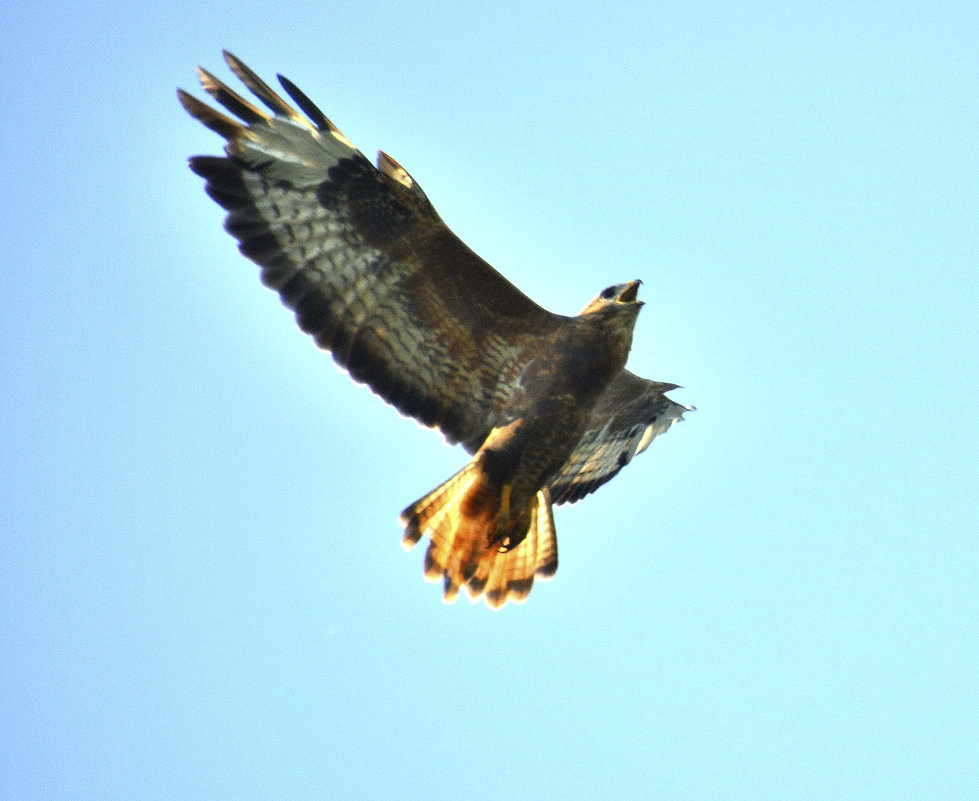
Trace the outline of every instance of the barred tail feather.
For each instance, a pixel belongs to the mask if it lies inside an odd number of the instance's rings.
[[[504,502],[501,489],[491,485],[477,458],[457,474],[402,512],[401,517],[405,530],[402,543],[409,550],[426,534],[431,539],[425,558],[425,575],[430,581],[443,581],[444,600],[448,603],[455,601],[460,587],[464,587],[473,602],[482,597],[491,608],[500,608],[509,601],[524,602],[532,587],[535,577],[550,579],[557,570],[557,545],[549,492],[546,488],[537,494],[511,530],[510,537],[519,543],[509,549],[499,544],[503,538],[499,535]]]

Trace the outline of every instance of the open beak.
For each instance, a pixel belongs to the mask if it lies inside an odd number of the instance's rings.
[[[620,294],[618,299],[621,302],[631,303],[636,301],[638,290],[642,282],[643,281],[637,279],[628,283],[625,288]]]

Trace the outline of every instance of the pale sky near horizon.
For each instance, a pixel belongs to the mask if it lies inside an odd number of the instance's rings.
[[[977,266],[979,262],[979,9],[972,3],[591,3],[301,3],[122,4],[14,3],[0,13],[4,175],[0,188],[0,702],[0,799],[675,799],[974,799],[979,797],[979,515],[977,511]],[[277,71],[294,81],[367,155],[381,147],[411,171],[453,230],[525,292],[551,310],[572,314],[606,284],[641,277],[644,301],[629,366],[639,374],[684,386],[674,397],[699,408],[584,503],[556,509],[561,568],[521,606],[442,605],[439,587],[422,580],[422,550],[402,551],[397,512],[461,467],[466,455],[396,414],[313,347],[221,228],[222,213],[185,165],[188,155],[219,152],[221,141],[178,107],[176,86],[195,92],[197,64],[231,81],[219,52],[228,47],[271,83]]]

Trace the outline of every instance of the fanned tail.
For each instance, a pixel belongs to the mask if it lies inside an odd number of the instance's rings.
[[[500,608],[509,600],[523,602],[532,588],[535,576],[546,579],[552,578],[557,568],[557,545],[549,492],[546,488],[535,495],[520,515],[512,520],[508,508],[508,492],[494,486],[483,471],[478,457],[450,479],[403,511],[400,518],[405,530],[402,543],[409,550],[426,534],[431,538],[425,561],[425,577],[433,581],[443,580],[445,602],[455,601],[460,587],[465,587],[473,602],[482,597],[491,608]]]

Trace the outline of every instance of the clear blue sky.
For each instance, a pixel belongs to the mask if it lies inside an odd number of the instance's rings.
[[[5,6],[0,27],[3,177],[0,190],[0,797],[7,799],[745,799],[979,798],[979,514],[977,510],[977,268],[979,260],[979,11],[974,3],[445,3],[20,3]],[[604,285],[640,276],[645,282],[631,365],[640,374],[685,386],[675,397],[700,408],[588,501],[556,510],[562,566],[522,607],[446,606],[421,575],[422,551],[402,552],[397,512],[460,467],[466,458],[356,386],[304,337],[221,229],[221,213],[185,166],[187,155],[218,152],[219,140],[180,110],[173,89],[195,89],[197,63],[228,77],[220,48],[232,49],[265,77],[286,73],[368,154],[382,146],[412,172],[462,239],[550,310],[573,313]]]

